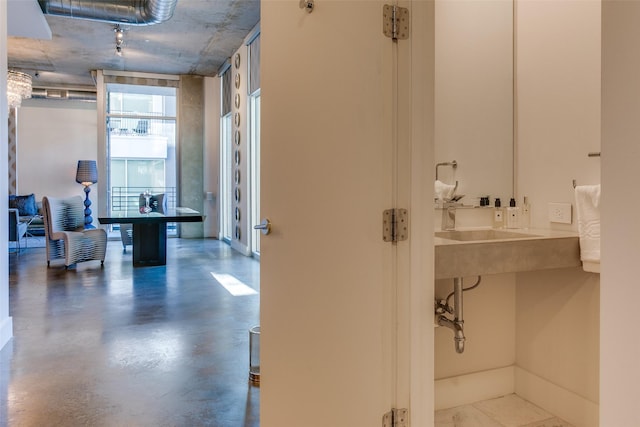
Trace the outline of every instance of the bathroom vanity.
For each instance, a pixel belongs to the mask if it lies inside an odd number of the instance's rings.
[[[566,232],[543,229],[511,230],[477,229],[460,229],[452,231],[435,231],[435,279],[442,279],[478,275],[522,272],[558,268],[581,266],[578,235],[574,232]]]

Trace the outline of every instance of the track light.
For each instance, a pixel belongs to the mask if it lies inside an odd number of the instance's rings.
[[[124,42],[124,30],[118,25],[114,26],[114,31],[116,35],[115,38],[115,45],[116,55],[121,56],[122,56],[122,50]]]

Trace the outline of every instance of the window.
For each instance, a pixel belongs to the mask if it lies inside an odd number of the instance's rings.
[[[250,224],[258,224],[261,222],[260,213],[260,89],[250,96],[250,150],[251,154],[250,163],[250,175],[251,215]],[[260,231],[252,229],[251,237],[251,247],[254,255],[259,257],[260,251]]]
[[[170,204],[176,201],[176,88],[108,83],[107,88],[107,156],[109,197],[107,202],[110,209],[121,208],[136,208],[141,193],[148,189],[154,193],[164,193],[168,194]],[[168,234],[175,234],[176,226],[168,226]]]
[[[229,243],[232,238],[232,228],[233,224],[232,211],[232,201],[233,199],[232,188],[232,116],[230,113],[221,118],[221,135],[220,178],[220,205],[220,216],[221,234],[220,239]]]

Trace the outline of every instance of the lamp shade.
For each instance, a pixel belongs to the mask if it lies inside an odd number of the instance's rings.
[[[98,176],[97,165],[95,160],[79,160],[77,166],[76,182],[80,183],[86,186],[96,183],[98,180]]]

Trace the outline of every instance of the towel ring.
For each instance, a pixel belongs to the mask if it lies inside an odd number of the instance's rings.
[[[455,160],[454,160],[450,162],[446,162],[438,163],[436,165],[436,179],[437,181],[439,179],[438,174],[439,176],[438,169],[441,166],[450,166],[454,169],[456,169],[458,165],[457,161]]]

